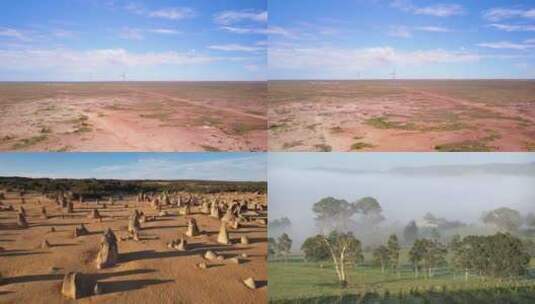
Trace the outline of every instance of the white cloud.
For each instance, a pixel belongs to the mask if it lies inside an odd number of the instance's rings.
[[[249,34],[272,35],[278,35],[288,37],[293,37],[293,34],[292,34],[287,30],[281,27],[273,26],[266,28],[252,28],[240,27],[222,26],[224,27],[220,27],[220,29],[233,33],[238,34]]]
[[[488,26],[493,27],[499,30],[510,32],[525,31],[535,31],[535,25],[519,25],[501,24],[497,24],[495,23]]]
[[[438,3],[433,5],[420,7],[413,4],[408,0],[395,0],[391,2],[391,6],[402,10],[408,12],[419,15],[427,15],[439,17],[446,17],[464,14],[464,9],[461,5],[455,4],[442,4]]]
[[[427,7],[415,8],[412,13],[423,15],[428,15],[440,17],[445,17],[457,15],[460,15],[464,13],[462,6],[455,4],[439,4],[430,6]]]
[[[244,11],[224,11],[216,14],[214,18],[214,22],[221,25],[229,25],[243,21],[266,22],[268,18],[268,14],[266,11],[256,12],[246,10]]]
[[[69,168],[65,166],[57,166],[44,171],[27,170],[27,168],[19,168],[2,164],[4,160],[0,159],[0,176],[21,176],[39,178],[88,178],[111,179],[149,179],[178,180],[182,179],[195,180],[247,181],[266,181],[266,171],[267,161],[265,153],[254,153],[246,156],[230,158],[219,158],[212,160],[203,160],[191,161],[178,157],[170,159],[164,157],[145,157],[127,163],[115,165],[101,165],[89,170],[81,170],[77,168]]]
[[[30,39],[22,32],[22,31],[11,28],[6,28],[0,27],[0,36],[17,39],[19,40],[23,40],[25,41]]]
[[[423,26],[421,27],[415,27],[416,30],[428,32],[435,32],[442,33],[451,32],[451,30],[447,28],[443,27],[433,26]]]
[[[130,40],[142,40],[144,39],[146,34],[149,33],[161,35],[175,35],[180,33],[181,32],[171,29],[160,28],[150,29],[127,28],[123,28],[119,33],[119,37]]]
[[[447,28],[443,27],[433,26],[407,27],[409,26],[392,26],[387,33],[390,36],[402,38],[408,38],[412,37],[412,31],[430,32],[435,33],[444,33],[451,32],[451,30]]]
[[[224,51],[232,51],[249,52],[253,52],[265,50],[265,48],[235,44],[226,44],[224,45],[212,45],[207,47],[210,49]]]
[[[150,29],[146,30],[147,32],[159,34],[166,35],[175,35],[180,33],[179,31],[171,29],[159,28],[155,28],[157,29]]]
[[[190,8],[186,7],[171,7],[152,10],[147,9],[144,5],[137,3],[131,2],[121,7],[125,10],[131,13],[144,16],[155,18],[159,18],[173,20],[179,20],[196,17],[196,11]]]
[[[410,38],[412,35],[408,27],[402,26],[392,26],[388,32],[388,35],[395,37],[404,38]]]
[[[488,20],[494,22],[507,19],[516,18],[522,18],[535,19],[535,9],[522,10],[520,9],[495,8],[494,8],[483,12],[483,17]]]
[[[231,181],[246,180],[266,180],[266,159],[264,154],[253,156],[229,159],[223,159],[204,161],[192,161],[188,162],[184,161],[150,158],[144,158],[132,163],[124,165],[103,166],[93,169],[92,174],[98,177],[125,179],[187,179],[210,180],[227,180]]]
[[[180,20],[193,17],[195,16],[195,12],[194,10],[190,8],[180,7],[176,7],[174,8],[168,8],[152,11],[148,13],[148,17],[159,18],[174,20]]]
[[[184,65],[203,64],[219,60],[219,58],[212,57],[191,52],[187,53],[171,52],[158,52],[136,53],[129,52],[123,49],[100,49],[84,51],[71,50],[67,49],[25,49],[21,50],[0,50],[0,69],[7,70],[22,70],[33,71],[37,70],[70,71],[112,70],[124,67],[146,67],[162,65],[176,65],[180,66]]]
[[[499,42],[489,42],[481,43],[477,44],[477,46],[494,49],[509,49],[520,50],[524,50],[535,47],[535,45],[513,43],[505,41],[501,41]]]
[[[291,32],[284,28],[277,26],[269,26],[267,29],[266,33],[270,35],[278,35],[282,36],[289,37],[293,36]]]
[[[400,51],[390,47],[359,48],[355,49],[341,49],[329,47],[307,48],[300,48],[282,47],[274,46],[268,54],[270,67],[285,69],[318,69],[335,70],[356,71],[380,67],[399,66],[418,66],[432,64],[466,62],[474,62],[480,60],[480,56],[472,53],[448,51],[440,49],[412,51]]]

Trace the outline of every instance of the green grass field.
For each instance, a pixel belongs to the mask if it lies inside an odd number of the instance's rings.
[[[530,277],[514,280],[502,280],[472,276],[466,281],[461,273],[454,274],[446,268],[438,269],[433,278],[428,279],[421,277],[416,279],[410,267],[404,266],[399,274],[387,271],[383,274],[380,268],[373,266],[359,266],[348,270],[349,282],[348,288],[341,288],[337,283],[336,275],[333,265],[328,263],[310,263],[295,259],[288,262],[278,261],[270,261],[268,269],[269,281],[269,303],[421,303],[535,303],[535,273]],[[535,266],[535,258],[530,264]],[[502,299],[511,299],[506,301]]]

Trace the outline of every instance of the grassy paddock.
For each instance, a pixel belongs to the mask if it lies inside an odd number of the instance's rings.
[[[377,266],[359,266],[348,271],[349,283],[348,288],[341,288],[337,283],[336,275],[333,265],[329,263],[313,263],[305,262],[296,257],[292,257],[287,261],[270,261],[268,271],[269,279],[269,293],[270,303],[280,304],[285,303],[490,303],[535,303],[535,279],[529,277],[513,280],[501,280],[489,278],[483,278],[473,275],[466,282],[462,273],[455,274],[446,268],[437,269],[435,276],[428,279],[421,276],[417,280],[409,266],[402,267],[399,274],[387,271],[383,274]],[[511,299],[504,302],[500,299]]]

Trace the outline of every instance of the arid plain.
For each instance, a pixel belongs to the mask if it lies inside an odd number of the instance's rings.
[[[535,81],[529,80],[366,80],[344,81],[280,81],[269,82],[269,151],[531,151],[535,150]]]
[[[267,91],[265,82],[123,82],[81,83],[12,83],[0,83],[0,150],[7,151],[185,151],[265,151],[267,147],[267,116],[266,99]]]
[[[73,300],[61,292],[65,288],[64,277],[69,272],[81,273],[77,285],[78,303],[260,303],[266,301],[267,293],[266,257],[267,253],[267,208],[266,195],[252,190],[215,191],[211,194],[181,191],[175,192],[157,192],[126,196],[121,190],[99,199],[87,197],[82,198],[71,193],[25,191],[8,187],[0,189],[0,274],[1,303],[68,303]],[[114,263],[104,267],[98,267],[99,258],[105,253],[104,234],[109,227],[117,239],[118,256],[112,258]],[[227,227],[228,244],[220,243],[222,225]],[[125,182],[104,182],[104,188],[125,186]],[[192,236],[187,235],[192,218],[198,231]],[[142,182],[149,187],[167,186],[167,182]],[[252,278],[254,290],[243,282]],[[137,224],[132,224],[136,212],[139,216]],[[219,216],[213,214],[217,207]],[[131,229],[137,230],[132,236]],[[240,213],[235,218],[233,212]],[[34,183],[42,184],[43,180]]]

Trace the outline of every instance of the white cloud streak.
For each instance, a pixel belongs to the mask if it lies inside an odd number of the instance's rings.
[[[391,2],[391,6],[413,14],[420,15],[426,15],[438,17],[447,17],[464,14],[464,9],[461,5],[455,4],[442,4],[438,3],[433,5],[420,7],[413,4],[408,0],[395,0]]]
[[[180,20],[194,17],[196,14],[194,10],[190,8],[182,7],[175,7],[173,8],[168,8],[152,11],[148,13],[148,16],[151,17],[156,18],[160,18],[172,20]]]
[[[525,31],[526,32],[530,32],[535,31],[535,25],[521,25],[501,24],[494,23],[489,25],[489,26],[497,29],[500,30],[508,32],[521,32]]]
[[[341,49],[329,47],[307,48],[273,47],[268,54],[270,67],[285,69],[324,69],[329,70],[352,71],[381,67],[398,66],[418,66],[432,64],[467,62],[476,62],[482,58],[478,55],[473,53],[448,51],[440,49],[412,51],[408,52],[400,51],[390,47],[359,48],[355,49]]]
[[[148,10],[145,6],[135,3],[130,3],[122,7],[123,9],[131,13],[148,17],[154,18],[158,18],[172,20],[180,20],[185,19],[192,18],[196,16],[196,12],[192,9],[187,7],[173,7],[163,8],[155,10]]]
[[[514,43],[506,41],[502,41],[498,42],[489,42],[481,43],[477,44],[477,46],[494,49],[504,49],[523,50],[530,49],[535,47],[535,44],[530,44],[528,40],[527,43]]]
[[[208,46],[209,49],[222,51],[226,51],[251,52],[256,52],[265,50],[265,48],[257,47],[253,46],[249,46],[237,44],[226,44],[222,45],[214,45]]]
[[[171,29],[160,28],[150,29],[127,28],[123,28],[119,33],[119,37],[123,39],[134,40],[143,40],[148,33],[162,35],[175,35],[180,33],[179,31]]]
[[[30,39],[21,31],[16,29],[0,27],[0,37],[5,37],[26,41]]]
[[[281,27],[276,26],[264,28],[259,28],[237,27],[227,26],[223,26],[219,28],[225,31],[237,34],[249,34],[272,35],[276,35],[288,37],[292,37],[293,35],[287,30]]]
[[[129,52],[123,49],[100,49],[84,51],[71,50],[67,49],[25,49],[21,50],[0,50],[0,69],[7,70],[21,70],[34,71],[38,70],[71,71],[89,71],[101,69],[113,69],[119,67],[146,67],[162,65],[184,65],[203,64],[219,60],[217,58],[194,53],[166,52],[158,52],[136,53]]]
[[[453,31],[449,29],[444,27],[432,26],[423,26],[419,27],[415,27],[416,30],[428,32],[443,33],[451,32]]]
[[[506,19],[519,18],[535,19],[535,9],[531,9],[523,10],[519,9],[497,8],[493,8],[484,12],[483,13],[483,17],[488,20],[494,22],[504,20]]]
[[[224,11],[219,13],[214,16],[214,23],[221,25],[229,25],[237,23],[244,21],[248,21],[259,22],[263,23],[267,22],[268,17],[268,13],[266,11],[256,12],[246,10],[244,11]]]
[[[136,162],[125,165],[104,166],[95,168],[92,173],[93,176],[100,177],[123,179],[188,179],[242,181],[247,180],[262,181],[266,181],[266,159],[264,155],[257,155],[248,157],[228,159],[222,159],[205,161],[187,162],[182,161],[151,158],[147,158],[141,159]]]

